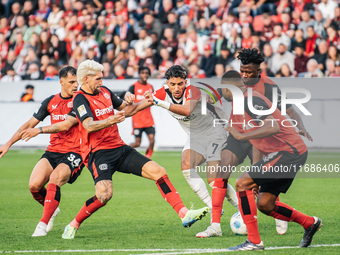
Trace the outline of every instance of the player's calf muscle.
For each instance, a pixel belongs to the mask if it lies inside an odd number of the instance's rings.
[[[101,203],[106,204],[112,197],[113,192],[112,181],[104,180],[98,182],[95,187],[96,191],[96,195],[98,199]]]

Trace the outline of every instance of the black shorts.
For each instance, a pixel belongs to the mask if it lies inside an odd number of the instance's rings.
[[[48,160],[54,170],[59,164],[63,163],[69,166],[70,172],[71,170],[71,175],[69,180],[68,183],[72,184],[78,177],[80,175],[84,165],[83,161],[80,155],[80,154],[72,152],[64,153],[45,151],[45,152],[41,157],[41,158],[45,158]]]
[[[152,134],[154,135],[155,133],[155,127],[153,126],[149,127],[143,128],[137,128],[133,130],[133,133],[136,138],[140,138],[142,137],[142,133],[145,132],[147,135]]]
[[[98,181],[105,180],[112,180],[112,175],[117,171],[130,174],[131,173],[135,175],[141,176],[142,172],[142,168],[145,164],[151,160],[146,157],[138,152],[134,149],[129,146],[125,145],[117,148],[101,150],[95,152],[90,155],[88,162],[88,167],[92,175],[95,185]]]
[[[308,151],[300,155],[291,153],[284,151],[280,151],[268,155],[255,164],[249,169],[248,173],[257,185],[261,186],[259,192],[267,192],[273,194],[277,196],[281,193],[286,193],[293,181],[298,171],[307,159]]]
[[[247,140],[243,140],[241,141],[236,139],[230,134],[229,134],[227,139],[225,147],[221,150],[228,150],[235,154],[238,159],[240,165],[241,164],[242,164],[245,158],[248,156],[252,162],[252,144]]]

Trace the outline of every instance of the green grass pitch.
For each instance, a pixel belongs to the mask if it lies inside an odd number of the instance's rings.
[[[113,178],[114,195],[111,201],[82,224],[74,240],[62,240],[61,235],[65,226],[71,221],[87,199],[94,195],[94,185],[87,168],[73,185],[66,184],[61,190],[61,212],[55,221],[54,227],[47,237],[33,238],[31,236],[42,214],[42,206],[33,200],[28,189],[28,182],[31,171],[43,152],[35,150],[11,151],[0,160],[0,253],[7,254],[23,254],[18,251],[41,251],[62,250],[62,253],[40,252],[25,252],[24,254],[147,254],[184,254],[190,249],[222,249],[239,244],[245,241],[246,237],[233,235],[229,227],[229,219],[236,210],[227,201],[224,205],[225,213],[222,218],[223,237],[204,239],[195,238],[195,234],[205,229],[209,225],[210,215],[187,229],[183,228],[180,220],[175,212],[168,203],[163,200],[154,182],[131,175],[116,173]],[[313,245],[326,244],[340,244],[340,178],[296,178],[288,193],[281,196],[281,201],[285,202],[304,213],[322,218],[324,225],[314,238]],[[156,152],[152,159],[166,168],[170,179],[180,194],[184,203],[189,207],[191,202],[195,202],[195,208],[205,206],[187,185],[180,169],[180,152]],[[261,237],[266,247],[289,246],[298,246],[303,234],[303,228],[294,223],[289,223],[289,228],[286,235],[280,236],[276,233],[273,219],[260,213],[258,218]],[[281,249],[264,251],[265,254],[340,254],[340,247],[313,247],[306,249]],[[340,153],[321,153],[311,152],[307,163],[335,164],[340,162]],[[117,251],[78,252],[74,250],[94,250],[117,249]],[[177,249],[173,250],[157,251],[152,249]],[[230,183],[234,185],[235,179],[231,178]],[[221,254],[208,252],[204,254]],[[123,249],[133,249],[128,251]],[[73,250],[68,252],[64,250]]]

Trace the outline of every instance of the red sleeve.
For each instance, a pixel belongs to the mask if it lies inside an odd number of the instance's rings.
[[[188,100],[200,100],[201,96],[201,92],[197,87],[190,85],[189,85],[186,90],[185,95],[185,99]]]
[[[166,93],[164,85],[161,89],[156,90],[153,94],[155,97],[161,100],[164,100],[166,97]]]

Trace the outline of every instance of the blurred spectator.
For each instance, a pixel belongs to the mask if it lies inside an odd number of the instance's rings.
[[[102,63],[103,67],[103,79],[113,79],[114,77],[114,73],[112,71],[112,67],[109,62],[104,62]]]
[[[220,51],[223,45],[227,46],[227,39],[224,37],[222,28],[221,26],[217,26],[216,28],[215,26],[215,42],[214,51],[216,56],[220,56]]]
[[[263,51],[267,65],[270,68],[268,69],[272,69],[273,61],[272,61],[274,53],[273,52],[271,45],[268,43],[266,43],[263,47]]]
[[[52,10],[48,16],[47,20],[50,28],[52,32],[53,34],[59,26],[59,22],[63,15],[63,11],[61,10],[59,5],[56,3],[52,3]]]
[[[205,71],[205,73],[207,77],[213,77],[211,76],[215,75],[215,67],[217,60],[216,56],[213,54],[212,49],[210,44],[205,44],[204,49],[204,54],[202,57],[200,65],[200,69],[206,70]]]
[[[295,49],[297,46],[304,47],[302,48],[306,49],[306,41],[303,37],[303,31],[301,29],[297,29],[294,36],[291,40],[291,49]],[[308,54],[307,52],[306,54]]]
[[[7,41],[7,37],[8,39],[11,33],[11,29],[9,25],[8,24],[8,19],[6,17],[2,17],[0,20],[0,32],[3,33]]]
[[[51,9],[47,6],[46,1],[47,0],[38,0],[38,9],[35,13],[36,19],[39,25],[43,20],[47,20],[48,17],[51,11]]]
[[[119,36],[121,40],[126,40],[130,42],[135,39],[135,35],[133,29],[133,27],[126,21],[125,21],[123,16],[117,16],[117,24],[115,27],[114,32],[113,34]]]
[[[162,5],[160,7],[157,17],[161,22],[163,24],[169,23],[168,22],[167,17],[168,15],[172,10],[174,6],[172,0],[162,0]]]
[[[126,68],[126,72],[124,76],[126,80],[127,79],[133,79],[138,77],[136,74],[136,73],[135,69],[131,66],[129,66]]]
[[[324,20],[321,12],[317,10],[317,11],[314,12],[315,23],[314,24],[314,30],[321,38],[325,38],[327,34],[326,33],[324,22]]]
[[[227,46],[228,45],[222,45],[220,52],[220,54],[217,58],[217,59],[216,63],[218,64],[222,64],[224,66],[228,65],[232,60],[233,62],[233,56],[230,52]]]
[[[55,65],[51,63],[49,63],[46,68],[45,74],[44,76],[44,80],[57,80],[59,79],[58,75],[58,71]]]
[[[19,29],[16,33],[15,37],[15,41],[14,42],[11,46],[11,49],[13,49],[15,53],[16,56],[20,56],[19,55],[23,48],[25,43],[23,39],[23,35]]]
[[[318,63],[318,68],[322,71],[324,72],[326,63],[326,61],[328,54],[328,48],[327,44],[325,40],[321,40],[318,46],[318,53],[313,56],[312,58],[316,60]]]
[[[188,78],[206,78],[205,71],[199,68],[200,67],[196,64],[191,64],[189,67],[189,73]]]
[[[79,64],[85,60],[86,60],[86,58],[80,46],[77,46],[75,50],[73,51],[71,56],[68,62],[68,65],[72,66],[76,68],[80,65]]]
[[[174,63],[174,65],[186,66],[187,60],[185,56],[184,51],[182,48],[178,48],[177,52],[176,53],[176,57]]]
[[[26,0],[28,1],[24,1],[24,3],[23,7],[21,11],[21,14],[25,17],[23,18],[27,21],[29,18],[29,16],[34,15],[34,6],[35,8],[33,1],[34,0]]]
[[[29,84],[27,85],[26,85],[25,89],[25,93],[23,93],[20,99],[21,102],[30,102],[34,101],[33,97],[34,91],[34,86],[30,84]]]
[[[224,35],[227,39],[231,37],[231,29],[234,28],[239,35],[241,32],[241,28],[239,24],[236,21],[235,15],[231,12],[229,12],[226,19],[226,22],[223,23],[222,26],[223,33]]]
[[[340,38],[335,27],[333,26],[329,26],[326,31],[327,31],[327,37],[328,35],[327,43],[329,46],[332,45],[336,47],[337,47],[338,50],[340,50]]]
[[[322,0],[320,4],[318,4],[317,9],[321,12],[324,19],[328,19],[332,20],[334,17],[334,11],[337,6],[337,3],[335,1],[331,0]]]
[[[14,2],[11,7],[12,13],[12,14],[8,19],[8,23],[11,29],[14,29],[16,25],[16,20],[19,15],[20,17],[21,7],[20,3],[16,2]]]
[[[22,78],[25,80],[43,80],[44,78],[44,74],[40,71],[39,66],[37,63],[33,62],[32,63],[28,65],[28,69],[26,73]]]
[[[271,71],[267,63],[267,60],[266,60],[262,62],[260,66],[261,72],[261,76],[264,77],[273,77],[274,75]]]
[[[280,24],[276,24],[273,31],[274,33],[274,37],[270,40],[270,44],[272,48],[274,53],[276,53],[278,50],[280,44],[284,44],[287,48],[288,49],[290,49],[290,41],[289,37],[282,32],[282,27]]]
[[[309,26],[313,26],[313,28],[315,24],[315,20],[311,19],[309,12],[306,10],[305,10],[301,13],[301,17],[302,21],[299,23],[298,28],[302,30],[304,35],[304,38],[307,38],[307,29]]]
[[[327,58],[332,60],[335,61],[340,60],[340,56],[339,52],[335,46],[330,46],[328,49],[328,54]]]
[[[242,44],[241,42],[242,48],[251,48],[252,44],[253,44],[252,37],[252,32],[250,28],[246,26],[242,28]]]
[[[295,58],[294,62],[295,70],[296,74],[298,75],[307,71],[307,63],[309,59],[305,54],[303,46],[297,45],[294,50],[295,52]]]
[[[141,27],[149,31],[149,34],[154,33],[156,33],[158,37],[160,37],[162,33],[162,25],[159,19],[155,19],[153,15],[150,13],[146,13],[144,17],[143,22],[142,21]]]
[[[168,22],[165,26],[165,30],[167,28],[169,28],[173,29],[174,35],[175,38],[179,33],[180,31],[180,27],[177,21],[177,16],[174,12],[170,12],[169,14],[168,12],[168,18],[167,16]]]
[[[228,37],[227,47],[233,55],[236,51],[236,50],[241,48],[242,46],[242,40],[238,33],[237,32],[236,28],[232,27],[230,33],[230,37]]]
[[[304,75],[305,78],[319,77],[323,77],[323,75],[322,71],[318,68],[318,64],[316,60],[314,59],[310,59],[307,63],[307,71]]]
[[[280,69],[279,72],[278,70],[275,76],[278,77],[282,77],[286,78],[291,77],[295,77],[292,75],[292,71],[291,71],[289,66],[287,65],[289,64],[283,64]]]
[[[119,64],[118,64],[114,66],[114,75],[115,79],[119,80],[121,79],[125,79],[125,71],[123,67]]]
[[[174,31],[172,28],[168,27],[164,29],[164,37],[160,42],[160,47],[165,48],[169,51],[170,56],[173,58],[175,57],[178,46],[178,41],[175,36]]]
[[[135,43],[134,46],[136,53],[137,56],[141,58],[144,58],[145,56],[145,49],[151,45],[152,44],[152,40],[150,36],[148,36],[147,31],[144,29],[143,29],[139,32],[138,39]]]
[[[259,26],[258,25],[254,25],[254,29],[257,31],[262,32],[262,37],[260,38],[264,41],[270,41],[274,36],[274,25],[275,25],[271,18],[271,16],[267,13],[265,13],[262,15],[263,19],[263,29],[258,29]]]
[[[60,41],[57,35],[55,35],[55,34],[51,36],[51,42],[52,46],[53,56],[56,61],[58,66],[61,67],[67,64],[67,57],[66,44],[64,41]]]
[[[9,40],[10,44],[14,44],[15,40],[16,42],[16,37],[17,33],[20,33],[24,35],[27,29],[27,26],[26,26],[24,17],[22,15],[18,15],[16,19],[16,28],[12,31],[12,35],[11,35]]]
[[[24,34],[24,38],[23,38],[25,42],[30,41],[31,37],[33,33],[40,34],[40,33],[42,30],[41,26],[39,26],[36,22],[36,17],[34,15],[30,15],[28,18],[28,22],[29,26]]]
[[[222,77],[225,72],[225,66],[222,64],[216,64],[215,67],[215,76],[212,78],[222,78]]]
[[[325,77],[335,77],[339,75],[340,75],[340,73],[338,74],[336,73],[335,68],[335,62],[331,59],[327,59],[326,62],[326,66]],[[339,63],[340,65],[340,62]]]
[[[78,35],[79,42],[80,41],[79,45],[82,49],[83,53],[86,55],[89,49],[94,49],[95,53],[95,57],[97,57],[99,59],[101,57],[101,53],[100,52],[98,43],[93,39],[90,37],[89,36],[88,32],[84,31]]]
[[[0,55],[1,59],[0,68],[4,68],[2,67],[4,66],[6,62],[9,49],[9,45],[8,41],[5,40],[5,36],[1,31],[0,33]]]
[[[17,75],[16,72],[15,72],[13,67],[8,67],[6,71],[6,75],[5,76],[1,78],[1,82],[17,82],[22,80],[21,76]]]
[[[305,54],[310,58],[316,53],[317,53],[317,47],[321,39],[315,32],[313,27],[311,26],[307,28],[307,35],[306,46],[306,50]]]
[[[189,12],[190,8],[190,6],[186,4],[187,3],[183,0],[176,0],[176,7],[174,8],[175,14],[179,16],[180,15],[187,14]]]
[[[274,54],[272,61],[272,67],[271,71],[276,74],[280,69],[283,64],[288,64],[288,65],[290,69],[292,73],[294,69],[294,61],[295,55],[288,51],[288,50],[286,45],[282,43],[279,46],[276,54]]]
[[[142,65],[143,59],[142,59],[137,56],[136,55],[135,49],[134,48],[130,48],[128,51],[128,66],[132,66],[135,70],[138,70],[138,67]]]

